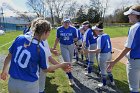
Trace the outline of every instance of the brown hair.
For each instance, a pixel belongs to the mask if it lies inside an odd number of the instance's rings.
[[[138,12],[140,12],[140,5],[134,5],[130,8]],[[137,15],[138,20],[140,21],[140,15]]]
[[[81,24],[84,25],[88,25],[89,28],[91,28],[91,26],[89,22],[90,21],[85,21]]]
[[[38,20],[44,20],[44,18],[40,17],[37,18],[33,20],[32,19],[31,25],[31,29],[33,29],[35,25]]]
[[[42,18],[37,18],[33,20],[31,24],[32,32],[33,30],[34,34],[31,41],[28,45],[25,45],[26,47],[31,45],[34,35],[36,35],[40,38],[38,38],[38,43],[37,48],[38,46],[38,53],[40,51],[39,44],[41,40],[41,36],[45,33],[51,31],[51,26],[50,22],[49,22],[46,20]]]
[[[103,23],[104,22],[100,21],[96,24],[96,28],[97,27],[101,29],[103,29]]]

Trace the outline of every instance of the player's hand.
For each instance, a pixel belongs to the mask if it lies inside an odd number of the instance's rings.
[[[52,48],[50,49],[52,53],[56,56],[59,56],[60,54],[57,49]]]
[[[113,68],[116,63],[117,62],[111,61],[107,61],[108,66],[107,67],[107,71],[110,72],[111,72]]]
[[[85,55],[89,53],[89,50],[88,49],[84,49],[84,53]]]
[[[71,63],[65,62],[64,63],[60,63],[62,64],[61,68],[66,72],[70,72],[72,69]]]
[[[83,49],[81,49],[79,50],[80,54],[84,54],[84,53]]]
[[[0,74],[0,78],[3,80],[6,80],[8,76],[8,72],[3,72]]]

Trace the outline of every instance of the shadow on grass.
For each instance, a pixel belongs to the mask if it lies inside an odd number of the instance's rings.
[[[45,85],[46,83],[45,88],[45,93],[58,93],[57,89],[58,87],[58,85],[54,84],[53,85],[50,81],[54,78],[46,77],[46,81]]]
[[[93,90],[92,90],[89,88],[85,86],[78,80],[74,77],[74,79],[75,85],[72,86],[75,93],[97,93]]]
[[[114,79],[115,81],[116,87],[113,87],[119,91],[119,93],[129,93],[129,89],[128,82],[127,81],[123,81],[123,82],[116,79]]]

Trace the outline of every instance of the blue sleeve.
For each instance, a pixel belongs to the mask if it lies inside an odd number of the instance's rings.
[[[75,27],[73,31],[75,31],[73,33],[73,37],[76,38],[77,38],[77,35]]]
[[[91,32],[88,34],[89,39],[93,39],[93,35],[94,37],[93,32],[89,31]]]
[[[57,32],[56,37],[59,38],[60,38],[59,28],[58,30],[57,28]]]
[[[40,60],[39,64],[40,68],[44,69],[48,69],[47,68],[46,55],[44,50],[42,49],[40,52]]]
[[[86,40],[86,47],[89,47],[89,33],[87,33]]]
[[[13,53],[13,52],[16,47],[16,43],[19,37],[17,37],[9,48],[9,51],[12,55]]]

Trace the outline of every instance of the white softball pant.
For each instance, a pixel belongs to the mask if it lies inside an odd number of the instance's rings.
[[[61,53],[64,61],[67,62],[72,62],[72,60],[74,53],[74,44],[68,45],[66,45],[60,44]]]
[[[34,82],[30,82],[17,79],[12,78],[11,76],[9,79],[8,85],[8,89],[9,93],[39,93],[39,84],[38,80]]]
[[[39,78],[39,92],[43,92],[45,89],[46,77],[46,73],[41,70],[43,69],[40,69],[40,71],[39,75],[40,73]]]
[[[131,92],[138,92],[139,91],[140,83],[140,59],[134,59],[136,60],[132,59],[128,59],[128,62],[126,67],[127,71],[127,74],[129,86]]]
[[[94,59],[96,55],[95,53],[89,53],[88,56],[90,62],[94,62]],[[89,46],[89,50],[95,50],[97,46],[96,44],[92,44]]]
[[[111,61],[112,57],[112,56],[111,52],[107,52],[109,53],[99,53],[98,56],[99,65],[101,72],[102,75],[107,75],[107,62],[105,61]]]

